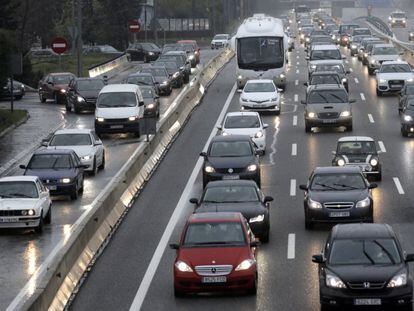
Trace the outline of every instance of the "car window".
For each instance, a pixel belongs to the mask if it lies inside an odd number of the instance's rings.
[[[87,133],[85,134],[58,134],[53,136],[49,145],[52,146],[81,146],[92,145],[91,136]]]
[[[372,55],[396,55],[398,54],[397,50],[393,47],[374,47],[372,51]]]
[[[254,115],[244,115],[242,116],[228,116],[225,121],[224,128],[230,129],[239,128],[260,128],[261,126],[260,120],[258,116]]]
[[[313,104],[328,103],[332,104],[339,103],[344,103],[348,102],[348,96],[345,90],[315,90],[310,93],[308,99],[308,104]]]
[[[137,106],[137,101],[136,94],[131,92],[110,92],[108,93],[101,93],[98,98],[97,103],[97,107],[104,108],[110,108],[129,107],[133,107]]]
[[[251,83],[247,83],[243,91],[246,93],[259,92],[274,92],[276,91],[275,87],[273,83],[259,83],[249,82]]]
[[[208,202],[213,203],[226,203],[249,202],[258,202],[259,198],[255,186],[229,186],[213,187],[208,187],[206,190],[202,201],[208,203]]]
[[[339,50],[335,49],[333,50],[312,50],[311,53],[310,60],[314,60],[333,59],[338,59],[338,61],[342,57]]]
[[[69,75],[55,75],[57,76],[53,76],[53,83],[58,85],[63,84],[61,85],[68,84],[73,78],[73,76]]]
[[[396,264],[402,262],[394,239],[386,238],[388,239],[338,239],[333,242],[332,249],[329,258],[329,264],[334,265],[379,265]]]
[[[69,154],[35,154],[31,159],[28,165],[28,169],[68,169],[72,167],[71,163],[70,156]]]
[[[337,153],[342,154],[372,154],[376,153],[376,150],[375,143],[371,141],[351,141],[347,142],[339,142],[338,144]]]
[[[141,70],[141,72],[146,73],[150,73],[154,76],[168,77],[168,74],[164,68],[145,68]]]
[[[360,189],[358,190],[366,189],[366,184],[361,174],[355,173],[334,173],[330,174],[315,174],[311,182],[311,190],[316,191],[322,191],[345,190],[355,190]]]
[[[311,85],[326,84],[340,84],[341,82],[338,76],[336,75],[313,75],[311,78]]]
[[[217,141],[212,143],[209,155],[212,157],[235,157],[252,156],[253,152],[251,144],[247,141]]]
[[[35,183],[31,181],[8,181],[6,182],[0,182],[0,199],[9,198],[38,198],[39,196],[38,190]]]
[[[77,88],[79,91],[96,90],[101,90],[105,85],[103,81],[103,80],[96,79],[92,79],[90,80],[79,80],[77,83]]]
[[[368,29],[355,29],[354,28],[353,33],[354,36],[359,35],[370,35],[371,33],[372,32]]]
[[[318,64],[315,69],[316,73],[318,71],[332,71],[336,72],[340,74],[344,74],[345,72],[345,70],[343,66],[339,64]]]
[[[150,76],[145,76],[141,75],[143,76],[129,76],[126,81],[126,83],[130,84],[143,85],[153,85],[153,78]]]
[[[212,222],[210,223],[191,223],[187,228],[184,239],[183,246],[195,246],[218,245],[245,245],[246,241],[241,222]]]
[[[141,88],[141,91],[143,98],[154,98],[154,93],[153,89],[149,88]]]
[[[382,73],[386,73],[403,72],[411,72],[411,67],[407,64],[387,64],[381,66],[380,71]]]

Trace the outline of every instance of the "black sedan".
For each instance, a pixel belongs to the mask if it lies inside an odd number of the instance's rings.
[[[82,165],[81,161],[75,152],[75,151],[67,149],[43,149],[35,152],[32,156],[27,166],[20,164],[20,168],[25,170],[23,175],[34,176],[38,176],[46,187],[49,189],[51,195],[69,195],[72,200],[78,199],[78,193],[83,192],[84,184],[84,170],[86,166]]]
[[[171,77],[168,72],[166,68],[163,66],[153,66],[145,68],[144,68],[139,72],[142,73],[151,73],[154,78],[158,86],[159,92],[159,94],[166,95],[170,95],[172,91]]]
[[[160,114],[160,106],[159,97],[156,92],[154,88],[152,86],[142,85],[138,88],[140,88],[144,101],[145,106],[144,115],[144,116],[158,118]]]
[[[177,63],[173,61],[156,61],[153,66],[164,66],[167,70],[169,74],[171,77],[171,83],[173,88],[179,88],[183,86],[184,82],[184,74],[183,70],[181,70]]]
[[[73,111],[77,114],[83,111],[94,111],[96,107],[96,103],[98,95],[100,91],[105,85],[104,79],[94,78],[76,78],[69,83],[69,88],[67,93],[66,108],[67,111]]]
[[[405,85],[401,90],[399,94],[399,104],[398,108],[400,113],[402,109],[407,98],[412,96],[413,99],[414,97],[414,84],[412,83],[408,84],[405,84]]]
[[[269,214],[269,202],[273,201],[273,197],[264,196],[254,181],[248,180],[229,180],[227,181],[217,181],[209,182],[204,190],[200,201],[195,198],[190,199],[190,202],[196,205],[195,213],[218,212],[240,212],[247,220],[255,236],[259,237],[262,242],[269,242],[270,221]]]
[[[260,188],[260,169],[259,152],[255,150],[254,144],[249,136],[245,135],[230,135],[226,136],[217,136],[212,139],[208,148],[207,152],[201,152],[200,154],[204,159],[203,170],[203,187],[205,187],[209,181],[218,180],[227,180],[248,179],[256,181],[257,184]]]
[[[314,223],[326,222],[330,223],[347,222],[358,222],[360,221],[373,222],[373,199],[371,193],[371,189],[376,188],[376,183],[369,184],[359,168],[350,166],[351,167],[318,167],[312,172],[307,185],[300,185],[300,189],[305,191],[304,197],[305,229],[312,229]]]
[[[126,51],[126,53],[130,54],[132,62],[133,61],[143,61],[146,63],[157,60],[161,53],[161,49],[156,45],[157,44],[144,42],[145,43],[134,43],[129,46]]]
[[[402,136],[407,137],[409,133],[414,133],[414,96],[409,96],[404,103],[404,106],[402,107],[401,114],[401,130]]]
[[[136,73],[133,73],[129,75],[125,81],[125,83],[130,84],[135,84],[141,86],[149,86],[153,87],[156,91],[157,94],[159,94],[159,84],[151,73],[145,73],[140,72]]]
[[[374,310],[381,310],[390,308],[386,310],[412,310],[413,287],[409,269],[408,262],[414,261],[414,254],[407,254],[403,251],[396,235],[391,227],[385,224],[341,224],[334,227],[321,253],[312,257],[312,261],[318,264],[320,302],[322,310],[338,309],[342,307],[346,310],[352,310],[356,307],[370,307]]]

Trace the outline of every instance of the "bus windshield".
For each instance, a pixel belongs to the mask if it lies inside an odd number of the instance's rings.
[[[247,38],[242,38],[238,39],[238,45],[237,49],[238,53],[238,65],[240,69],[245,69],[264,70],[284,67],[284,56],[283,37],[249,37]]]

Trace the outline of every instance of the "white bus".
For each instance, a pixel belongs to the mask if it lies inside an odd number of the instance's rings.
[[[285,34],[282,20],[263,14],[254,14],[253,17],[247,18],[239,28],[235,36],[234,48],[237,54],[237,86],[241,90],[249,79],[272,79],[278,87],[284,89],[286,84],[286,75],[285,71],[287,63],[288,38]]]

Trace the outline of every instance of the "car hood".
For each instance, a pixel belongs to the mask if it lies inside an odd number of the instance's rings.
[[[334,273],[344,282],[383,282],[387,282],[403,268],[403,264],[386,266],[388,265],[343,265],[329,266],[328,269]]]
[[[310,104],[306,105],[306,112],[324,113],[330,112],[334,113],[338,113],[343,111],[346,110],[350,110],[351,108],[349,103],[339,103],[332,104],[327,103],[323,104]]]
[[[7,198],[5,199],[0,199],[0,210],[13,210],[30,209],[36,207],[37,204],[39,200],[38,198]]]
[[[405,80],[414,77],[414,73],[410,72],[399,72],[395,73],[378,73],[377,75],[377,79],[394,80],[392,79],[400,80],[404,79]]]
[[[204,247],[184,248],[180,248],[179,253],[178,259],[183,261],[193,267],[200,265],[232,265],[234,268],[241,263],[241,261],[249,257],[247,246],[242,247]]]
[[[356,202],[364,199],[370,195],[367,189],[362,190],[358,190],[336,191],[310,191],[309,196],[311,199],[320,203],[335,202]]]
[[[399,55],[370,55],[370,58],[371,60],[384,61],[390,60],[391,61],[397,60],[399,57]]]
[[[110,108],[104,107],[106,108],[98,107],[95,111],[95,116],[104,118],[111,119],[116,118],[114,119],[123,118],[128,118],[132,116],[136,116],[138,111],[137,107],[133,107],[118,107]]]
[[[267,213],[267,209],[259,202],[244,202],[240,203],[203,203],[196,209],[196,213],[220,212],[239,212],[247,219],[254,217],[258,215]]]
[[[208,162],[215,168],[223,169],[224,168],[245,168],[249,165],[256,162],[256,161],[255,157],[251,156],[247,156],[249,157],[208,157]]]
[[[259,92],[247,93],[243,92],[241,96],[241,98],[249,100],[249,101],[260,102],[268,101],[273,98],[277,97],[278,96],[274,93],[270,92]]]
[[[101,90],[85,90],[83,91],[77,91],[77,94],[81,96],[81,97],[88,98],[97,98],[100,91]]]
[[[69,178],[73,178],[77,175],[75,169],[55,169],[57,170],[49,169],[38,169],[34,170],[30,169],[27,169],[24,175],[33,176],[38,176],[41,180],[48,179],[54,179]]]
[[[146,106],[152,103],[153,104],[155,104],[155,100],[151,98],[144,98],[144,103]]]
[[[92,149],[92,146],[50,146],[46,148],[50,150],[61,149],[67,149],[74,150],[78,157],[82,157],[88,155],[93,155],[94,153]]]
[[[249,135],[250,137],[254,137],[256,133],[257,133],[262,130],[259,128],[245,128],[239,129],[241,128],[235,129],[228,129],[224,128],[223,131],[231,135]]]

